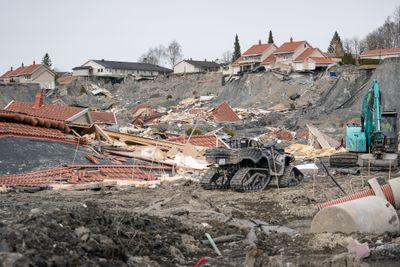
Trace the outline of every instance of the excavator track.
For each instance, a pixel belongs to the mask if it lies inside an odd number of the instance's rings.
[[[200,185],[206,190],[226,190],[230,188],[230,180],[226,175],[225,176],[223,171],[219,170],[217,169],[219,168],[212,167],[204,174],[200,180]]]
[[[286,166],[283,175],[280,177],[278,177],[279,181],[279,186],[282,187],[290,187],[298,185],[303,179],[304,177],[303,173],[293,166],[291,164],[290,166]]]
[[[342,153],[338,153],[331,156],[330,155],[329,162],[331,167],[358,167],[358,154],[356,153],[348,152],[344,152]]]
[[[252,192],[261,191],[265,189],[270,183],[272,178],[271,177],[268,169],[264,168],[240,168],[235,174],[232,178],[230,182],[230,186],[235,190],[241,192]]]

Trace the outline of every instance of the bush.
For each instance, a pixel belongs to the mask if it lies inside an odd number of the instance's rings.
[[[359,61],[361,66],[362,65],[377,65],[381,63],[381,60],[379,59],[361,59]]]
[[[80,95],[86,94],[87,92],[86,88],[82,85],[80,89]]]
[[[295,105],[296,104],[292,102],[292,104],[291,102],[289,106],[290,110],[295,110],[296,109]]]
[[[187,128],[189,129],[186,129],[185,133],[187,136],[194,135],[202,135],[203,133],[203,132],[201,129],[197,129],[197,128],[193,130],[192,128]]]
[[[172,99],[172,95],[170,94],[168,94],[166,98],[168,99]]]
[[[235,135],[235,131],[233,129],[225,127],[225,128],[222,129],[223,132],[232,137],[236,136]]]

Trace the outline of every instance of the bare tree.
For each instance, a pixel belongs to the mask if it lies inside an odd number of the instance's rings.
[[[153,64],[158,65],[163,65],[166,55],[166,50],[164,46],[163,45],[159,45],[159,46],[154,48],[150,48],[147,52],[141,55],[138,60],[140,62]]]
[[[166,55],[168,60],[172,67],[183,57],[181,46],[176,40],[173,40],[168,46],[166,49]]]
[[[225,51],[221,56],[221,63],[230,63],[232,59],[232,52],[229,50]]]

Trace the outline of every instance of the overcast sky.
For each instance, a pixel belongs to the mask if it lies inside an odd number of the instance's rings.
[[[278,46],[292,37],[296,40],[307,40],[312,45],[325,51],[335,30],[337,30],[342,39],[357,36],[361,38],[384,23],[385,19],[392,14],[396,6],[400,5],[399,0],[362,0],[357,1],[343,0],[330,1],[322,0],[281,0],[277,1],[257,0],[133,0],[15,0],[9,1],[1,0],[0,31],[0,73],[4,72],[12,66],[17,67],[23,62],[27,65],[34,61],[39,62],[47,51],[54,65],[58,70],[70,71],[72,67],[80,65],[89,59],[100,59],[126,61],[134,61],[149,48],[162,44],[166,45],[174,39],[180,43],[185,58],[216,60],[225,50],[233,50],[234,35],[238,33],[242,52],[259,40],[266,42],[269,30],[272,30],[275,42]]]

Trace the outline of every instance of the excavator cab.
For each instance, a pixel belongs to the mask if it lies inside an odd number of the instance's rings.
[[[381,130],[384,137],[383,147],[384,151],[391,153],[397,153],[398,145],[398,129],[397,125],[398,119],[397,115],[398,116],[396,111],[386,111],[382,113],[381,122]]]

